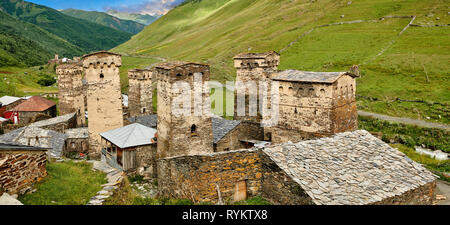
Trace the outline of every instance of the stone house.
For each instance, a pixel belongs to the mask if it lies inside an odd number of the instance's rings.
[[[129,116],[134,117],[132,116],[144,115],[153,113],[153,105],[152,98],[154,90],[154,86],[152,81],[157,81],[152,70],[142,69],[134,69],[128,71],[129,85],[128,91],[129,101]]]
[[[0,98],[0,117],[4,117],[8,119],[10,118],[10,115],[5,115],[5,111],[6,112],[12,109],[23,102],[25,99],[17,97],[9,96],[4,96]]]
[[[100,133],[113,129],[119,128],[123,126],[123,118],[122,97],[120,83],[120,78],[119,69],[122,63],[121,55],[109,52],[102,51],[83,56],[83,64],[85,76],[87,83],[87,107],[89,123],[89,156],[92,158],[99,158],[101,154],[101,140]]]
[[[157,111],[158,117],[158,152],[157,150],[158,158],[179,155],[189,155],[208,152],[213,152],[213,137],[210,107],[209,90],[203,90],[205,82],[209,81],[210,73],[209,66],[200,64],[176,61],[163,63],[156,66],[154,72],[157,78],[158,102],[158,107]],[[194,90],[194,85],[198,85],[201,88],[199,96],[192,94],[191,96],[185,95],[181,92],[176,93],[173,90],[178,81],[183,81],[189,84],[191,90]],[[173,105],[176,99],[190,97],[192,99],[184,99],[183,104],[189,101],[195,104],[190,104],[190,108],[186,107],[190,115],[177,115]],[[197,109],[201,110],[200,114],[193,111]],[[200,78],[200,82],[195,80],[196,76]],[[196,102],[197,97],[200,101]]]
[[[76,158],[80,156],[80,153],[86,155],[88,155],[89,149],[89,144],[88,139],[89,135],[87,126],[82,128],[77,128],[65,130],[65,135],[66,133],[67,138],[65,142],[63,153],[63,156],[69,158]]]
[[[5,192],[9,194],[23,194],[32,189],[33,184],[39,181],[47,175],[46,169],[47,153],[46,155],[47,149],[45,148],[33,147],[20,145],[16,145],[0,143],[0,196]]]
[[[190,199],[195,202],[219,202],[219,194],[223,201],[239,201],[248,197],[261,196],[276,204],[289,205],[357,205],[380,204],[431,204],[434,194],[436,176],[417,163],[411,160],[407,156],[365,131],[358,131],[341,133],[330,137],[296,143],[291,142],[264,148],[185,156],[170,157],[157,160],[158,174],[158,188],[160,196],[175,198],[183,198]]]
[[[56,72],[58,75],[58,82],[59,114],[63,115],[71,113],[76,113],[78,126],[84,126],[86,121],[85,120],[85,112],[84,95],[82,79],[83,67],[78,64],[63,64],[56,67]]]
[[[101,133],[102,141],[102,158],[104,158],[109,165],[113,167],[129,173],[135,172],[148,177],[156,176],[156,165],[155,161],[156,151],[156,129],[144,126],[138,123],[135,123],[116,129]]]
[[[356,95],[356,83],[355,79],[356,75],[348,72],[309,72],[293,70],[286,70],[272,75],[272,81],[279,81],[279,120],[277,126],[265,128],[265,137],[271,137],[272,143],[281,143],[289,141],[297,141],[325,136],[329,136],[336,133],[356,130],[358,127],[357,118]]]
[[[10,112],[12,120],[20,125],[24,125],[32,123],[38,120],[39,117],[56,117],[56,103],[54,102],[39,96],[34,96],[18,105],[7,112],[6,113]]]

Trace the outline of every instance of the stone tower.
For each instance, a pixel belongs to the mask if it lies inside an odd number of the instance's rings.
[[[102,51],[83,56],[83,65],[85,72],[86,81],[88,86],[87,91],[88,126],[89,134],[90,156],[97,159],[100,155],[101,149],[101,138],[99,134],[106,131],[122,127],[123,125],[123,118],[122,99],[120,83],[119,67],[121,66],[121,55]]]
[[[58,75],[58,85],[59,91],[58,95],[59,99],[59,111],[60,115],[63,115],[76,112],[77,122],[77,126],[85,126],[85,114],[84,95],[82,85],[82,77],[83,69],[81,65],[75,64],[63,64],[56,67],[56,72]]]
[[[267,90],[269,95],[270,91],[271,74],[278,72],[278,66],[280,62],[280,55],[274,51],[270,51],[265,53],[242,53],[234,57],[234,65],[237,71],[236,80],[236,84],[241,82],[249,84],[249,82],[253,81],[255,85],[246,86],[246,87],[237,85],[235,91],[235,102],[234,119],[243,121],[250,128],[252,128],[254,134],[254,138],[261,140],[264,138],[264,130],[260,124],[263,117],[259,107],[253,109],[257,111],[256,115],[250,115],[249,99],[252,97],[257,98],[256,107],[263,103],[258,97],[259,82],[264,81],[268,83]],[[238,115],[238,93],[245,94],[245,115]],[[256,88],[253,90],[248,88],[251,86]],[[266,103],[270,105],[270,100]]]
[[[157,157],[161,158],[184,155],[192,155],[213,152],[212,122],[210,109],[209,90],[205,91],[204,84],[209,80],[210,74],[209,66],[199,64],[183,62],[167,62],[159,65],[155,67],[155,74],[158,80],[157,84],[158,96],[158,106],[157,110],[158,118],[158,134]],[[186,110],[190,111],[189,115],[176,115],[175,102],[176,98],[185,97],[186,101],[183,103],[191,101],[191,107]],[[174,87],[179,81],[188,83],[192,94],[190,96],[186,93],[174,91]],[[195,113],[194,111],[200,108],[202,113]]]
[[[152,98],[153,92],[153,83],[152,81],[153,71],[149,70],[143,70],[136,69],[128,71],[129,85],[128,91],[129,101],[129,112],[131,117],[142,115],[152,114],[153,112]]]

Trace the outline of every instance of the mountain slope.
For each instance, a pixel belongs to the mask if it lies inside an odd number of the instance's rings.
[[[7,14],[1,11],[0,12],[0,66],[32,66],[46,63],[48,59],[52,58],[54,54],[69,55],[78,55],[82,54],[82,50],[79,48],[56,36],[42,29],[35,25],[18,20]]]
[[[86,11],[74,9],[68,9],[59,11],[67,15],[81,19],[87,20],[104,26],[110,27],[115,29],[133,34],[137,34],[144,29],[145,25],[136,22],[131,20],[123,20],[118,18],[102,12],[90,11]]]
[[[0,2],[0,7],[5,12],[20,20],[34,24],[51,33],[54,34],[76,46],[80,47],[85,52],[89,52],[99,50],[112,48],[128,40],[131,36],[131,34],[117,30],[84,20],[83,20],[66,15],[56,10],[43,6],[19,0],[4,0]]]
[[[135,14],[131,13],[119,12],[114,10],[110,10],[106,12],[108,14],[115,17],[125,20],[129,20],[134,21],[141,24],[148,25],[152,23],[160,17],[161,16],[155,16],[140,14]]]
[[[241,52],[262,52],[270,50],[282,51],[280,69],[293,69],[323,71],[344,71],[354,64],[359,64],[362,76],[358,81],[359,108],[374,112],[449,123],[448,113],[450,100],[450,70],[449,59],[450,46],[448,42],[449,26],[434,26],[449,24],[448,5],[445,0],[361,0],[357,1],[339,0],[323,0],[319,1],[301,0],[203,0],[187,2],[175,8],[126,42],[112,50],[130,55],[192,61],[211,64],[212,78],[220,81],[233,80],[235,76],[232,57]],[[407,26],[412,20],[411,15],[417,16],[413,23],[429,27]],[[404,102],[396,99],[425,101],[431,104]],[[404,16],[400,18],[388,16]]]

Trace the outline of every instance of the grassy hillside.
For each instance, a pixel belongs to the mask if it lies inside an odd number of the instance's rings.
[[[133,55],[159,57],[200,62],[210,64],[212,71],[212,78],[220,81],[233,80],[235,76],[232,57],[241,52],[259,52],[274,50],[282,52],[280,69],[291,69],[326,71],[347,71],[352,64],[359,64],[362,75],[358,80],[359,109],[397,116],[404,116],[446,123],[450,122],[448,117],[450,99],[449,70],[449,54],[450,46],[448,41],[449,27],[433,25],[449,24],[448,1],[442,0],[355,0],[350,5],[348,0],[323,0],[319,1],[301,0],[203,0],[188,2],[172,10],[125,43],[113,49],[113,51]],[[412,26],[400,33],[410,22],[412,18],[389,18],[389,16],[413,16],[417,16],[413,23],[431,27],[422,27]],[[350,24],[334,24],[344,22]]]
[[[133,34],[137,34],[144,29],[145,25],[136,22],[131,20],[123,20],[118,18],[102,12],[90,11],[86,11],[74,9],[67,9],[65,10],[61,10],[61,12],[67,15],[81,19],[87,20],[104,26],[110,27],[115,29]]]
[[[45,63],[57,53],[63,55],[75,54],[80,55],[83,51],[79,48],[56,36],[40,28],[35,25],[18,20],[7,14],[1,11],[0,12],[0,67],[5,66],[31,66],[40,65]]]
[[[91,22],[66,15],[56,10],[43,6],[19,0],[4,0],[0,2],[0,8],[5,12],[20,20],[34,24],[51,33],[59,37],[80,48],[85,52],[88,52],[113,48],[114,47],[128,40],[131,36],[131,34]],[[74,55],[68,55],[69,57]]]
[[[115,17],[125,20],[129,20],[134,21],[141,24],[148,25],[152,23],[160,17],[158,16],[154,16],[141,14],[137,14],[121,12],[116,11],[112,10],[110,10],[106,12],[108,14]]]

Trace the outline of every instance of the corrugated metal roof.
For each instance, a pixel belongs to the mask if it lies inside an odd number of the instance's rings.
[[[18,97],[8,96],[4,96],[0,98],[0,103],[4,106],[8,105],[15,102],[19,100],[20,100],[22,99]]]
[[[116,129],[105,132],[100,134],[101,136],[120,148],[127,148],[139,146],[152,144],[151,139],[155,137],[157,130],[149,127],[147,127],[138,123],[133,124]]]
[[[52,101],[42,97],[38,96],[34,96],[20,104],[11,110],[9,111],[28,112],[41,112],[46,110],[56,105],[56,103]]]

